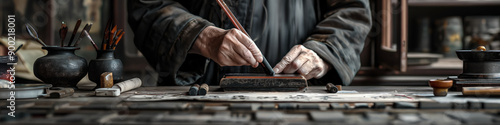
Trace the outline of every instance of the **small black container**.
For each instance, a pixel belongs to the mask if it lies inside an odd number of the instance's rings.
[[[96,88],[100,87],[100,75],[105,72],[112,72],[113,77],[113,81],[118,82],[122,80],[123,78],[122,73],[123,75],[123,65],[120,59],[115,59],[114,56],[114,50],[101,50],[97,51],[97,58],[90,61],[89,66],[89,70],[88,75],[89,79],[97,84]]]
[[[33,68],[35,76],[44,82],[53,85],[53,87],[76,87],[77,83],[87,74],[87,62],[85,58],[75,55],[75,50],[81,49],[78,47],[61,47],[51,46],[49,47],[42,47],[42,49],[48,50],[48,54],[44,56],[37,59],[34,64]]]

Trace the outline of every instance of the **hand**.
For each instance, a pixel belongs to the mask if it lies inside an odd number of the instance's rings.
[[[258,63],[263,61],[263,57],[260,50],[250,38],[240,31],[236,29],[226,30],[222,29],[212,26],[208,26],[202,31],[189,51],[191,53],[195,53],[211,59],[217,63],[221,66],[237,66],[250,65],[255,68],[260,64]]]
[[[301,45],[295,45],[287,54],[273,69],[275,73],[293,73],[297,72],[299,73],[307,79],[316,78],[320,78],[324,76],[330,68],[329,64],[328,64],[321,59],[315,52],[309,49],[308,49]]]

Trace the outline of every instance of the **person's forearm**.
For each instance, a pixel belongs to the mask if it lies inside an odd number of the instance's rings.
[[[178,2],[170,0],[150,1],[127,0],[129,24],[134,34],[134,43],[148,61],[149,64],[158,72],[160,72],[160,77],[165,78],[159,85],[175,84],[180,85],[184,85],[192,83],[197,80],[199,76],[203,75],[204,71],[198,69],[204,69],[206,58],[199,56],[194,56],[188,55],[188,52],[196,39],[196,38],[204,28],[213,24],[202,18],[191,13],[180,4]],[[181,68],[184,64],[188,65],[192,65],[191,68]],[[192,76],[177,76],[180,74],[192,74]]]
[[[303,45],[317,53],[323,60],[331,65],[332,70],[327,75],[324,80],[328,81],[339,80],[345,85],[349,85],[360,67],[360,54],[363,49],[365,41],[371,27],[371,14],[368,0],[341,0],[337,1],[322,1],[322,10],[326,11],[321,12],[325,18],[317,24],[316,28]]]
[[[191,48],[188,52],[191,53],[198,54],[211,59],[217,63],[221,66],[237,66],[250,65],[253,67],[258,67],[258,62],[262,62],[263,58],[261,52],[252,40],[247,36],[239,30],[235,29],[226,30],[212,26],[208,26],[200,33]]]

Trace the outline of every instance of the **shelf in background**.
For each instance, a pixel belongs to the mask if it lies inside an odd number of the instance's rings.
[[[500,0],[408,0],[408,6],[496,6],[500,5]]]

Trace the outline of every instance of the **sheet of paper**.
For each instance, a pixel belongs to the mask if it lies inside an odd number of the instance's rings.
[[[354,91],[346,91],[345,93],[339,90],[339,93],[308,93],[286,92],[256,92],[234,93],[210,94],[203,96],[190,96],[178,94],[162,94],[156,95],[144,94],[132,95],[124,101],[160,101],[183,100],[189,100],[212,101],[232,101],[239,102],[243,101],[276,102],[388,102],[401,101],[412,102],[420,100],[418,99],[406,96],[401,96],[401,94],[385,93],[365,93],[361,94]]]

